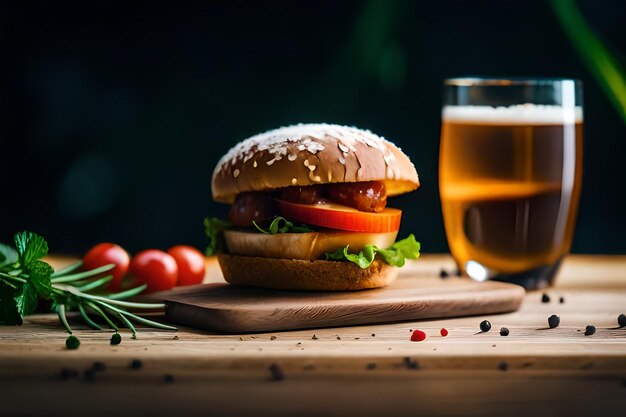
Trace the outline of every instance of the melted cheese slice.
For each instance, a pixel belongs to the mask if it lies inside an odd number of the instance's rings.
[[[350,232],[340,231],[324,231],[305,233],[287,233],[271,235],[254,232],[230,231],[226,230],[224,234],[227,248],[230,254],[236,255],[283,259],[296,259],[309,260],[324,259],[324,253],[333,252],[339,248],[349,245],[349,253],[356,253],[364,249],[365,245],[371,244],[381,248],[388,248],[396,241],[397,231],[385,233]]]

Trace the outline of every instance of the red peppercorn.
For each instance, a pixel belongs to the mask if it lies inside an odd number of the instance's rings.
[[[411,336],[410,340],[413,341],[424,341],[426,338],[426,333],[420,330],[414,330]]]
[[[448,330],[444,328],[443,327],[440,331],[440,333],[442,337],[446,337],[448,334]]]

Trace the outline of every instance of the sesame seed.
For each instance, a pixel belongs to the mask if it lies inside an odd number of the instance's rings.
[[[297,178],[292,178],[291,183],[294,185],[298,184],[297,183]]]
[[[345,158],[341,157],[339,157],[339,162],[344,165],[345,165],[346,162]]]
[[[308,167],[310,163],[309,163],[308,159],[305,159],[303,163],[305,165],[303,166],[307,166]]]
[[[297,155],[295,154],[289,154],[288,156],[288,160],[291,161],[293,161],[297,159]]]
[[[256,168],[258,166],[257,161],[254,161],[253,163],[253,167]]]
[[[316,165],[308,165],[308,167],[310,171],[314,171],[316,169]]]
[[[233,177],[236,178],[239,176],[240,172],[240,170],[239,169],[235,169],[233,172]]]

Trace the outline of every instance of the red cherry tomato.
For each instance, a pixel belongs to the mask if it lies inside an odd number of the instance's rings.
[[[183,245],[178,245],[169,249],[167,253],[171,255],[175,260],[178,267],[178,280],[177,285],[179,286],[194,285],[202,283],[205,273],[205,256],[199,251],[191,246]]]
[[[104,272],[102,276],[113,275],[113,279],[108,283],[108,289],[115,292],[120,291],[122,280],[129,268],[130,258],[127,252],[121,246],[111,243],[100,243],[89,250],[83,258],[83,270],[89,270],[109,264],[117,265],[110,271]]]
[[[175,259],[170,255],[160,250],[150,249],[138,253],[133,258],[130,264],[130,273],[138,284],[147,284],[146,293],[162,291],[171,289],[176,285],[178,276],[178,268]]]
[[[331,203],[316,204],[310,205],[292,203],[281,200],[276,200],[280,214],[289,220],[324,227],[343,230],[363,232],[384,233],[398,231],[402,214],[401,210],[390,208],[384,208],[381,212],[377,213],[360,211],[354,208],[342,205]]]

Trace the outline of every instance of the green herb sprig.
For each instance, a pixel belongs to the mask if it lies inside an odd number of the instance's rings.
[[[205,218],[203,222],[205,233],[209,240],[208,246],[205,251],[206,256],[211,256],[223,250],[225,246],[222,234],[222,232],[232,226],[231,222],[215,217],[210,218]]]
[[[267,229],[263,229],[256,221],[253,221],[253,224],[258,231],[264,234],[270,234],[272,235],[284,233],[308,233],[314,231],[305,224],[295,225],[291,222],[280,216],[274,216],[276,217],[272,220]]]
[[[404,266],[406,259],[417,259],[420,255],[420,243],[416,241],[415,236],[411,234],[406,238],[396,242],[389,249],[381,249],[373,245],[366,245],[363,250],[356,254],[349,253],[349,245],[342,248],[338,248],[335,252],[327,253],[325,255],[326,260],[347,261],[354,263],[363,269],[368,268],[378,255],[385,262],[390,265],[398,267]]]
[[[77,310],[87,325],[100,331],[102,327],[91,319],[89,312],[100,315],[112,330],[119,331],[117,322],[130,329],[134,339],[137,333],[132,321],[159,329],[176,330],[174,327],[144,318],[130,312],[126,309],[164,309],[164,303],[137,303],[124,300],[139,294],[147,287],[144,285],[113,294],[93,294],[93,290],[100,290],[112,279],[112,275],[94,278],[116,267],[112,264],[87,271],[77,272],[82,265],[82,261],[56,272],[51,265],[41,260],[48,252],[48,245],[44,238],[32,232],[19,232],[14,236],[15,248],[5,244],[0,244],[0,325],[22,325],[24,316],[34,313],[40,299],[52,300],[52,310],[56,312],[70,336],[73,332],[66,318],[67,310]]]

